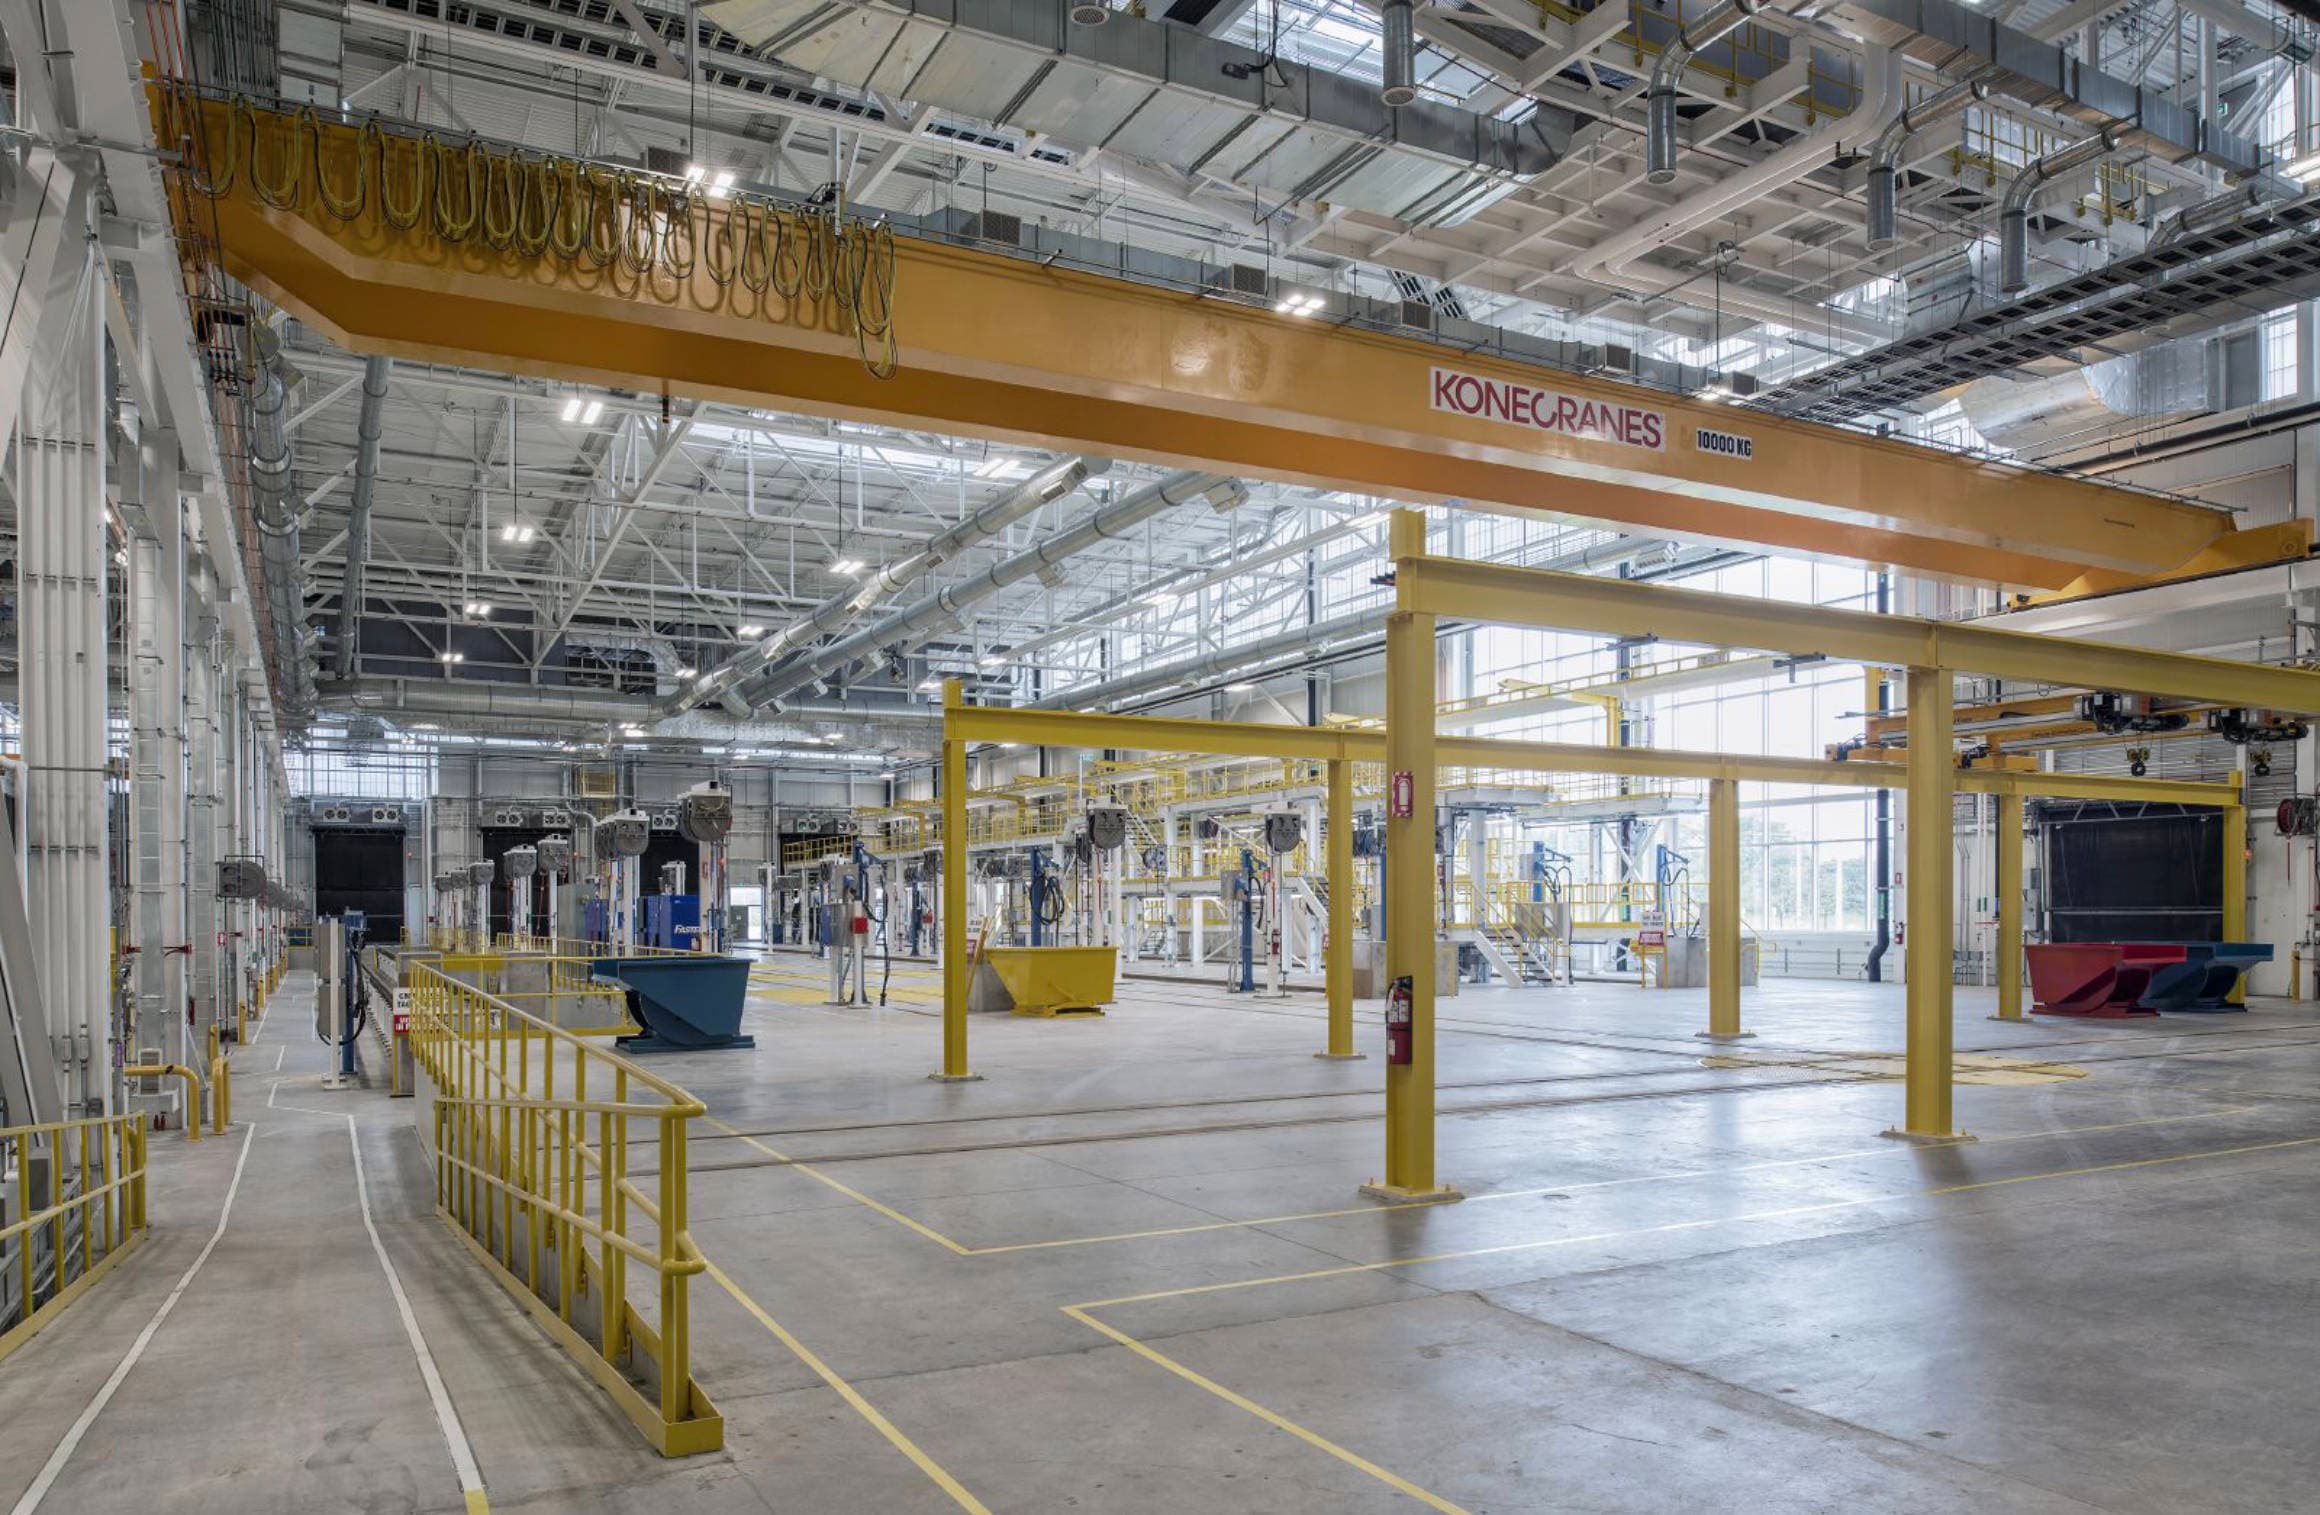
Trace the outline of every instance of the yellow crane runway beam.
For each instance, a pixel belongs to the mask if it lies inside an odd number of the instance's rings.
[[[832,301],[755,292],[715,250],[733,203],[660,195],[692,232],[684,258],[639,269],[561,251],[562,225],[532,202],[542,170],[483,153],[484,229],[447,240],[430,214],[403,228],[380,212],[393,172],[417,179],[410,139],[160,95],[164,141],[181,140],[171,113],[183,109],[214,155],[248,160],[214,201],[215,237],[228,271],[348,349],[1083,451],[1417,501],[1464,500],[1615,523],[1624,529],[1876,563],[1965,580],[2058,590],[2095,570],[2128,577],[2169,574],[2234,538],[2230,515],[2202,505],[1751,412],[1183,291],[905,236],[893,242],[891,293],[898,366],[889,378],[870,373],[857,334]],[[314,179],[338,186],[323,214]],[[492,208],[515,230],[494,242]]]
[[[962,706],[946,710],[944,731],[966,745],[1007,742],[1091,750],[1158,751],[1383,764],[1386,754],[1386,733],[1356,728],[1275,725],[1077,712]],[[1844,760],[1752,756],[1683,750],[1443,736],[1436,740],[1436,762],[1446,766],[1703,781],[1724,778],[1757,783],[1899,789],[1907,785],[1902,763],[1870,755]],[[2174,780],[2008,770],[1960,770],[1956,786],[1970,792],[2213,806],[2235,804],[2235,792],[2227,785]]]
[[[1420,611],[1517,626],[1753,649],[1902,668],[1935,668],[2022,681],[2180,698],[2305,715],[2320,714],[2320,673],[1948,622],[1660,586],[1549,570],[1421,557],[1396,564],[1399,603]],[[1939,718],[1943,733],[1950,731],[1952,713],[1946,707]],[[1912,716],[1921,730],[1931,725],[1920,708]]]

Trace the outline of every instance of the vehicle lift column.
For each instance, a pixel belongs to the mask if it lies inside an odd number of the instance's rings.
[[[539,853],[535,846],[520,845],[509,849],[502,855],[502,866],[511,886],[510,930],[513,944],[520,949],[527,949],[532,945],[533,898],[535,890],[533,879],[538,869]]]
[[[1286,860],[1302,842],[1303,818],[1297,811],[1284,810],[1267,813],[1264,818],[1264,836],[1270,859],[1266,890],[1266,986],[1260,997],[1285,999],[1285,912],[1284,908]]]
[[[551,954],[561,950],[561,938],[577,937],[577,930],[567,928],[563,909],[562,890],[572,858],[572,846],[568,835],[544,836],[537,845],[538,864],[545,880],[545,917]]]
[[[679,833],[699,846],[699,877],[700,923],[696,944],[702,952],[721,955],[725,950],[728,891],[728,840],[734,821],[732,791],[714,778],[689,788],[679,801],[678,818]]]
[[[1126,937],[1124,910],[1124,850],[1128,828],[1128,813],[1124,807],[1113,805],[1090,806],[1085,817],[1086,833],[1091,849],[1091,873],[1095,896],[1093,911],[1103,924],[1103,944],[1124,952]]]
[[[617,953],[631,953],[637,945],[641,858],[650,840],[650,818],[638,808],[615,811],[596,828],[597,856],[610,864],[612,878],[607,907],[608,945]]]
[[[467,868],[467,877],[474,916],[474,951],[489,952],[492,946],[490,895],[497,868],[495,863],[487,858],[470,862]]]

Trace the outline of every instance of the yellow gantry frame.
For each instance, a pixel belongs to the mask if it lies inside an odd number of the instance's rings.
[[[1912,719],[1904,775],[1908,803],[1905,1115],[1898,1136],[1952,1139],[1952,806],[1958,788],[1987,788],[2017,798],[2022,794],[2088,795],[2087,779],[1998,769],[1959,773],[1951,731],[1955,673],[1968,672],[2028,682],[2215,701],[2292,714],[2320,714],[2320,673],[1904,617],[1815,607],[1555,572],[1427,557],[1414,512],[1403,512],[1393,535],[1397,614],[1456,614],[1469,620],[1821,657],[1903,669]],[[2245,812],[2236,780],[2232,785],[2159,785],[2132,791],[2145,798],[2216,806],[2222,809],[2224,860],[2223,936],[2234,940],[2245,931]],[[1712,970],[1732,977],[1711,987],[1711,1006],[1738,1004],[1737,912],[1716,910],[1734,949],[1711,957]],[[2014,909],[2001,911],[2001,958],[2019,959],[2019,810],[2015,810]],[[1710,881],[1711,900],[1736,898],[1737,845],[1728,850],[1728,876]],[[1422,744],[1406,749],[1409,762],[1429,764],[1448,744],[1433,743],[1429,724]],[[1431,1172],[1404,1174],[1409,1188],[1432,1187]],[[1396,911],[1413,905],[1388,892],[1389,936]],[[1395,687],[1394,643],[1388,638],[1388,689]],[[2147,784],[2146,780],[2109,780],[2107,786]]]
[[[1329,1054],[1354,1050],[1350,912],[1350,787],[1347,763],[1388,763],[1411,773],[1415,822],[1438,765],[1704,781],[1710,784],[1710,1018],[1712,1036],[1740,1033],[1738,783],[1907,790],[1913,814],[1947,815],[1957,791],[2000,795],[2000,869],[2008,824],[2017,832],[2023,796],[2218,806],[2226,825],[2223,927],[2228,941],[2246,933],[2245,814],[2237,785],[1956,766],[1940,730],[1912,745],[1912,762],[1809,759],[1438,735],[1430,719],[1393,721],[1394,712],[1431,709],[1431,624],[1447,598],[1459,616],[1593,631],[1591,601],[1556,598],[1574,576],[1520,567],[1532,582],[1506,580],[1502,567],[1423,557],[1420,514],[1399,512],[1393,540],[1400,600],[1418,606],[1387,623],[1387,692],[1394,701],[1385,733],[1346,726],[1267,726],[1050,710],[990,710],[961,702],[955,682],[943,690],[942,811],[947,839],[966,834],[967,748],[979,742],[1294,759],[1332,765],[1328,828],[1348,839],[1344,853],[1329,848]],[[2299,713],[2320,708],[2320,674],[1912,620],[1825,612],[1841,625],[1822,634],[1828,658],[1865,662],[1895,652],[1950,658],[1967,671],[2002,665],[2008,677],[2127,690],[2186,689],[2197,699],[2202,680],[2241,680],[2265,709]],[[1434,939],[1423,901],[1431,898],[1431,834],[1420,833],[1416,887],[1387,885],[1387,972],[1413,978],[1413,1062],[1407,1074],[1387,1074],[1387,1188],[1403,1195],[1451,1195],[1434,1177],[1431,1064],[1434,1041]],[[1912,839],[1940,834],[1943,846],[1915,859],[1909,894],[1909,1070],[1904,1135],[1949,1138],[1949,943],[1951,939],[1951,853],[1943,826],[1912,826]],[[1646,585],[1616,585],[1646,600],[1621,607],[1672,640],[1702,640],[1697,610],[1714,618],[1714,635],[1751,648],[1803,639],[1805,618],[1787,605]],[[941,1079],[967,1076],[967,941],[965,911],[946,907]],[[2000,963],[2021,963],[2021,891],[2016,853],[2012,909],[2000,905]],[[965,848],[944,846],[944,899],[965,899]],[[1952,680],[1941,668],[1911,685],[1923,699],[1937,686],[1945,726]],[[1488,575],[1501,600],[1465,595],[1456,583],[1462,574]],[[1767,628],[1753,634],[1735,621],[1735,607],[1764,610]],[[1843,633],[1876,631],[1869,648]]]

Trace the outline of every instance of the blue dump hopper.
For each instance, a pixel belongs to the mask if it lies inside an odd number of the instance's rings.
[[[642,1033],[618,1038],[615,1046],[624,1053],[709,1050],[752,1047],[754,1039],[738,1031],[750,973],[750,961],[738,957],[690,957],[604,958],[591,963],[592,976],[596,981],[617,983],[626,989],[628,1011]]]

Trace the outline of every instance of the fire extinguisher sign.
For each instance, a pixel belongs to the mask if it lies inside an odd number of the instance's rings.
[[[1390,815],[1394,818],[1410,818],[1414,812],[1414,779],[1410,770],[1397,770],[1392,773],[1389,790]]]

